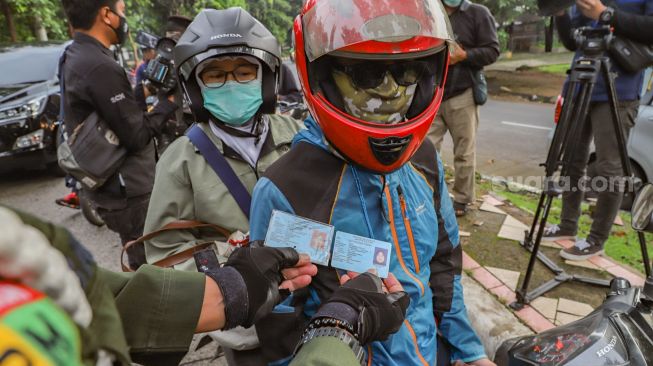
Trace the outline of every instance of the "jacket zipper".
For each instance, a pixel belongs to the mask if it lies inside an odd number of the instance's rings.
[[[400,185],[397,188],[400,204],[401,211],[403,220],[410,246],[411,253],[415,268],[416,273],[420,273],[420,265],[416,250],[412,228],[409,220],[406,213],[406,203],[403,191]]]
[[[385,195],[388,206],[388,218],[390,222],[390,226],[391,232],[393,239],[395,251],[399,263],[405,273],[409,277],[419,286],[420,290],[420,296],[423,296],[425,292],[424,284],[408,269],[404,261],[402,256],[401,249],[398,239],[396,226],[394,221],[394,217],[392,199],[389,188],[386,184],[384,191]]]

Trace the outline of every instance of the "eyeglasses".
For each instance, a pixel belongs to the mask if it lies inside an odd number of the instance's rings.
[[[229,75],[231,75],[233,80],[241,84],[246,84],[257,79],[258,73],[258,65],[242,65],[231,71],[209,68],[205,70],[200,74],[200,78],[207,88],[219,88],[225,85],[225,84],[229,79]]]
[[[390,73],[398,84],[402,86],[409,86],[418,83],[423,76],[431,77],[435,75],[436,71],[435,65],[431,62],[423,61],[405,61],[388,64],[379,62],[350,64],[346,65],[335,63],[335,68],[347,74],[351,79],[355,86],[361,89],[372,89],[377,87],[383,83],[387,73]]]

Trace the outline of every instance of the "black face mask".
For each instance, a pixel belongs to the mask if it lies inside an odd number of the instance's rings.
[[[117,37],[118,41],[117,45],[119,45],[123,44],[126,39],[127,35],[129,31],[129,28],[126,17],[122,16],[115,11],[110,9],[111,12],[118,16],[120,20],[117,28],[113,28],[110,24],[109,26],[115,33]]]

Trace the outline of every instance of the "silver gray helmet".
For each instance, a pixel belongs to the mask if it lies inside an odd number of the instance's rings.
[[[276,105],[277,92],[280,84],[281,48],[275,36],[262,24],[242,8],[236,7],[223,10],[205,9],[198,14],[180,38],[174,50],[174,59],[179,79],[197,121],[208,121],[209,112],[203,107],[203,102],[199,86],[194,76],[196,67],[206,59],[222,55],[235,55],[239,54],[253,56],[260,60],[263,67],[262,83],[263,103],[259,113],[274,113]]]

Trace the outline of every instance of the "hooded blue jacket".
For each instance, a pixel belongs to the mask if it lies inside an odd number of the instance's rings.
[[[433,155],[429,159],[438,170],[439,200],[437,204],[433,189],[425,175],[416,168],[413,163],[408,163],[393,173],[381,176],[342,162],[333,201],[329,203],[329,222],[336,230],[392,243],[390,270],[402,284],[411,299],[404,326],[386,341],[373,343],[367,348],[369,365],[434,365],[436,361],[436,332],[440,333],[452,346],[452,360],[474,361],[486,357],[483,346],[468,320],[460,281],[461,267],[458,226],[444,179],[442,164],[433,148]],[[292,150],[265,172],[283,169],[282,177],[291,181],[290,190],[283,191],[273,180],[266,177],[261,178],[254,189],[250,222],[251,240],[264,240],[273,209],[298,214],[286,195],[306,183],[294,177],[300,173],[292,171],[295,163],[303,158],[299,155],[293,158],[293,150],[299,149],[304,142],[328,151],[323,133],[310,117],[306,122],[307,130],[303,130],[294,138]],[[319,304],[319,298],[313,292],[304,309],[305,316],[310,317]],[[326,197],[301,197],[314,205],[321,205]],[[314,166],[309,176],[318,174],[322,166]],[[288,312],[287,306],[283,305],[274,310],[278,312]],[[319,277],[313,280],[312,288],[319,287]],[[445,244],[438,238],[444,234],[447,239]],[[433,283],[443,283],[442,291]],[[439,273],[432,278],[432,270]],[[445,304],[439,310],[437,303]],[[440,323],[436,328],[436,315]],[[442,220],[438,226],[438,215]],[[320,272],[328,270],[322,266]],[[441,209],[436,213],[437,206]]]

